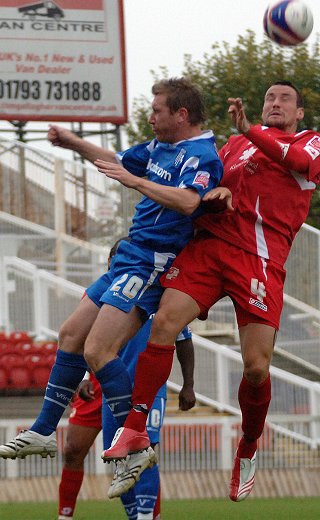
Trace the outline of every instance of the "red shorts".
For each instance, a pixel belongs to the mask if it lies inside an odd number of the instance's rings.
[[[95,428],[101,430],[102,426],[101,417],[102,395],[101,391],[100,386],[96,378],[91,375],[89,380],[93,383],[94,396],[95,398],[91,401],[86,401],[77,396],[72,404],[72,409],[69,418],[69,422],[76,425]]]
[[[161,282],[164,287],[176,289],[189,295],[197,302],[201,311],[198,319],[206,319],[208,312],[212,305],[225,296],[229,296],[234,304],[239,327],[255,322],[266,324],[278,329],[283,303],[283,289],[285,278],[285,270],[277,264],[269,260],[265,260],[212,235],[206,234],[198,236],[189,243],[178,256],[167,273],[162,276]]]

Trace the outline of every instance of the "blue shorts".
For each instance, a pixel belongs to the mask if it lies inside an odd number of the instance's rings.
[[[118,308],[125,312],[129,312],[135,306],[141,308],[148,316],[157,310],[162,294],[164,290],[161,286],[159,280],[162,274],[169,269],[175,257],[174,253],[159,253],[137,245],[132,242],[122,241],[119,246],[118,250],[111,263],[110,269],[96,281],[86,290],[86,294],[97,306],[101,307],[105,303]]]
[[[164,418],[166,403],[166,399],[162,397],[156,397],[149,413],[146,427],[151,444],[156,444],[160,442],[160,433]],[[103,416],[102,423],[105,425],[103,433],[103,437],[104,449],[108,449],[111,445],[113,438],[118,427],[116,420],[113,415],[110,408],[106,402],[105,398],[103,396],[102,405],[102,412]]]
[[[147,432],[149,436],[150,442],[152,444],[156,444],[160,442],[160,433],[163,423],[166,406],[166,399],[161,397],[156,397],[154,401],[153,405],[149,412],[146,427]]]

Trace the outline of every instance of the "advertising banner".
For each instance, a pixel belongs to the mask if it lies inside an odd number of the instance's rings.
[[[127,108],[123,8],[122,0],[61,0],[38,2],[34,0],[0,0],[0,118],[4,120],[107,122],[122,124],[127,122]]]

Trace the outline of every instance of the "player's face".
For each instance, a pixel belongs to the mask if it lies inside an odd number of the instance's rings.
[[[151,106],[152,110],[148,120],[151,125],[156,137],[160,142],[173,143],[178,141],[179,123],[180,117],[178,112],[171,113],[169,108],[166,103],[167,98],[164,94],[159,94],[155,96]]]
[[[297,108],[297,96],[296,92],[292,87],[285,85],[273,85],[266,92],[262,114],[262,121],[265,126],[276,127],[289,133],[293,133],[296,131],[298,122],[303,119],[304,113],[303,108]]]

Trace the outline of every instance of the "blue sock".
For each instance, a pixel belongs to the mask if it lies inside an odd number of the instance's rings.
[[[34,424],[29,429],[43,435],[50,435],[56,428],[62,415],[67,407],[69,402],[82,379],[87,369],[87,365],[83,356],[76,354],[68,353],[58,349],[54,366],[52,368],[47,387],[42,408],[40,413]]]
[[[117,421],[119,426],[122,426],[131,408],[132,384],[125,365],[120,358],[116,358],[107,364],[95,373],[95,375],[99,382],[103,393],[113,414]]]
[[[160,483],[160,478],[158,465],[156,463],[152,468],[148,468],[142,472],[140,479],[136,484],[134,488],[135,492],[138,513],[142,513],[145,514],[153,512],[155,504],[157,499]]]
[[[126,512],[127,516],[129,520],[137,520],[137,516],[138,514],[134,488],[128,491],[128,492],[121,495],[120,498]]]
[[[102,424],[103,438],[103,442],[104,450],[109,449],[115,434],[119,426],[117,421],[113,415],[111,411],[107,401],[104,395],[102,397],[102,418],[101,420]]]

